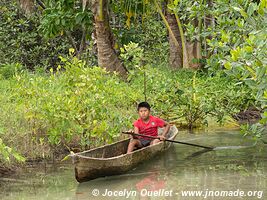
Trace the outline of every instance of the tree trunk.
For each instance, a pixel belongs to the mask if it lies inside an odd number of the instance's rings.
[[[92,6],[95,22],[96,35],[98,58],[98,62],[99,66],[105,68],[109,71],[113,72],[117,72],[125,78],[127,74],[127,70],[119,59],[116,53],[114,48],[114,44],[115,44],[113,35],[109,24],[108,5],[108,0],[95,0],[92,2]]]
[[[19,5],[22,10],[27,14],[29,14],[33,13],[34,9],[34,0],[18,0]]]
[[[179,17],[177,13],[173,13],[167,8],[168,0],[165,0],[164,4],[166,8],[167,11],[165,13],[167,19],[163,19],[166,17],[162,15],[163,21],[166,21],[165,24],[169,32],[169,37],[170,53],[169,62],[171,67],[175,69],[176,68],[188,68],[189,66],[188,54],[186,38],[185,39],[183,28]],[[158,8],[158,11],[161,12],[161,11],[155,0],[154,1],[155,3]]]
[[[195,19],[195,21],[194,26],[197,27],[199,32],[196,34],[198,34],[196,38],[193,42],[189,42],[187,45],[189,61],[189,64],[190,68],[195,69],[197,69],[201,67],[201,65],[200,61],[202,58],[202,42],[200,36],[200,35],[202,28],[202,19]]]
[[[183,52],[181,43],[181,39],[178,25],[176,20],[175,15],[167,11],[166,16],[167,20],[172,31],[176,39],[179,44],[179,48],[176,47],[174,39],[169,35],[169,54],[170,52],[169,58],[169,62],[170,66],[174,69],[181,68],[183,68]]]

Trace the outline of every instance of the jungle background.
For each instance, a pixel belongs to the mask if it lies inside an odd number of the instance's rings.
[[[68,152],[88,149],[118,140],[122,131],[131,128],[133,120],[137,118],[136,105],[141,101],[147,100],[153,107],[153,114],[161,117],[181,129],[186,128],[191,130],[207,127],[212,124],[240,127],[240,132],[245,136],[254,138],[258,142],[266,142],[267,104],[267,12],[267,0],[261,0],[126,0],[122,1],[90,0],[1,0],[0,5],[0,153],[1,170],[17,167],[26,162],[42,160],[57,160]]]

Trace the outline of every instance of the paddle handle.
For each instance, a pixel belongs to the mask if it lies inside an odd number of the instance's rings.
[[[173,140],[166,139],[162,141],[166,141],[176,143],[187,145],[198,147],[204,148],[207,149],[212,150],[215,148],[213,147],[209,147],[201,145],[195,144],[184,142],[182,142],[174,140]],[[139,134],[132,132],[127,132],[123,131],[122,133],[131,135],[142,136],[147,138],[156,139],[160,139],[159,137],[147,136],[148,135]]]

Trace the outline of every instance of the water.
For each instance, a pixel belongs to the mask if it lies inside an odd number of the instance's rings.
[[[71,165],[65,164],[48,167],[32,168],[28,168],[27,171],[18,176],[5,178],[0,178],[0,199],[6,200],[23,199],[28,200],[33,199],[48,200],[60,199],[64,200],[115,199],[191,199],[246,199],[267,199],[267,148],[263,145],[253,145],[253,141],[244,138],[236,131],[227,131],[223,132],[219,132],[195,134],[180,134],[176,139],[182,141],[198,144],[217,147],[214,151],[209,151],[196,147],[176,144],[167,152],[157,156],[154,159],[141,164],[137,167],[126,174],[98,179],[89,182],[78,184],[75,179],[73,170]],[[194,195],[185,197],[186,192]]]

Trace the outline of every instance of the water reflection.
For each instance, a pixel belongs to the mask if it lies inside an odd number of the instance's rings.
[[[115,176],[97,179],[92,181],[81,183],[78,186],[76,192],[76,199],[82,200],[94,198],[95,199],[109,199],[111,196],[104,196],[107,194],[107,190],[112,192],[117,191],[121,191],[123,196],[119,197],[114,197],[115,194],[113,194],[112,199],[124,199],[127,195],[128,191],[130,199],[147,199],[145,196],[141,198],[140,194],[141,192],[145,193],[144,188],[148,192],[161,190],[162,191],[167,188],[168,184],[167,181],[169,172],[171,168],[171,160],[177,159],[175,148],[171,147],[169,151],[157,156],[152,160],[148,163],[144,163],[140,165],[136,168],[126,174]],[[100,194],[95,197],[92,193],[97,189]]]
[[[140,165],[126,174],[96,179],[92,181],[79,184],[75,181],[72,167],[57,170],[53,170],[47,173],[42,173],[30,172],[19,178],[27,181],[27,183],[22,182],[5,184],[2,183],[0,193],[2,199],[73,199],[77,200],[100,199],[134,199],[203,199],[205,197],[182,197],[182,191],[198,190],[203,192],[203,194],[211,194],[204,199],[207,199],[266,199],[267,191],[267,148],[263,145],[252,146],[253,142],[246,139],[242,139],[238,132],[220,132],[211,134],[181,135],[179,139],[185,141],[210,146],[250,146],[252,147],[244,148],[226,148],[216,151],[208,151],[199,148],[176,144],[168,151]],[[241,191],[251,195],[254,191],[254,197],[249,197],[232,196],[222,198],[213,196],[219,191],[233,191],[234,195]]]

